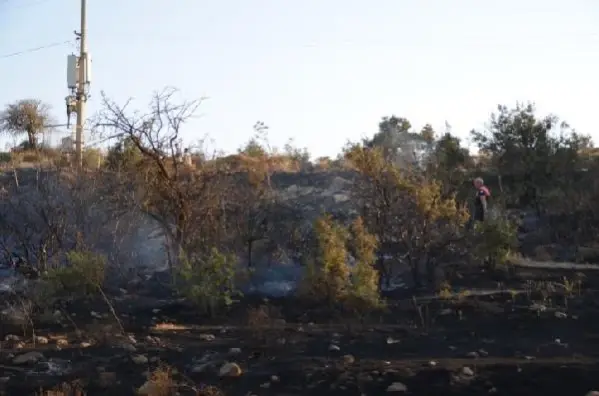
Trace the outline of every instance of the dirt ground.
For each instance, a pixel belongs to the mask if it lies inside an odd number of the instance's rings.
[[[443,300],[425,298],[392,300],[385,314],[369,318],[334,318],[290,300],[248,301],[238,304],[227,318],[209,321],[196,317],[191,309],[182,304],[129,294],[115,298],[115,305],[126,331],[126,335],[117,335],[118,324],[100,307],[79,307],[71,317],[79,330],[74,330],[73,323],[36,328],[35,342],[31,335],[24,336],[21,328],[1,323],[0,392],[7,395],[112,395],[154,394],[257,396],[328,395],[538,395],[583,396],[593,390],[599,390],[599,294],[599,275],[592,271],[582,273],[525,270],[517,280],[497,285],[497,294],[476,296],[474,292],[464,292]],[[564,275],[569,279],[582,279],[581,285],[567,293],[559,287]],[[489,284],[465,277],[462,282],[470,285]],[[167,388],[176,392],[160,393]]]

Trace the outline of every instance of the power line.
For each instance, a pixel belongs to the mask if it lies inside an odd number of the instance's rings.
[[[0,59],[2,59],[14,57],[43,50],[46,49],[60,46],[73,43],[71,39],[66,41],[60,42],[56,42],[41,46],[24,50],[12,53],[1,55],[0,54]]]
[[[15,10],[16,9],[20,9],[38,5],[44,3],[48,2],[50,0],[37,0],[39,1],[35,1],[28,3],[22,3],[17,6],[11,6],[11,9]],[[0,0],[0,6],[4,5],[8,5],[10,0]]]

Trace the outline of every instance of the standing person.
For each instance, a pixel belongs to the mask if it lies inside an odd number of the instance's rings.
[[[488,218],[488,214],[489,212],[488,207],[491,194],[489,189],[485,186],[482,178],[477,177],[473,182],[476,192],[475,200],[474,211],[472,218],[474,222],[480,221],[481,222]]]

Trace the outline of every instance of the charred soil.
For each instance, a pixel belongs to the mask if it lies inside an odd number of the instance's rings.
[[[577,276],[584,279],[577,288],[561,289],[558,280],[575,276],[565,271],[528,271],[519,279],[497,285],[497,289],[478,294],[475,289],[459,290],[443,298],[426,296],[389,301],[386,311],[380,314],[365,316],[330,314],[290,299],[271,300],[246,298],[235,305],[225,318],[209,319],[196,316],[192,308],[181,302],[125,293],[112,299],[126,333],[119,334],[119,326],[100,304],[69,307],[71,321],[62,325],[37,325],[34,338],[29,329],[3,323],[0,356],[0,386],[4,395],[130,395],[137,394],[162,395],[381,395],[388,394],[423,395],[584,395],[599,387],[599,345],[598,296],[599,277],[592,271]],[[477,279],[469,279],[468,284],[476,284]]]

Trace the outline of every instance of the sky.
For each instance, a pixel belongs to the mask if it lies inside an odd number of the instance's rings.
[[[296,145],[308,148],[314,157],[336,155],[347,141],[374,135],[381,117],[393,114],[408,118],[416,129],[430,122],[436,130],[443,131],[446,120],[466,145],[470,129],[481,129],[498,104],[514,105],[518,102],[535,101],[540,115],[554,112],[581,133],[591,134],[599,144],[596,116],[599,99],[599,0],[503,0],[499,2],[475,0],[170,0],[88,0],[88,44],[93,64],[89,114],[99,111],[101,91],[121,104],[132,97],[134,107],[145,109],[154,91],[170,86],[179,88],[182,99],[206,98],[195,117],[184,126],[184,141],[193,143],[208,135],[213,148],[233,153],[251,137],[256,120],[268,124],[270,145],[281,147],[292,137]],[[66,82],[66,57],[76,49],[74,44],[57,45],[34,52],[28,50],[74,39],[73,31],[78,29],[80,0],[0,0],[0,106],[27,97],[49,103],[58,122],[66,122],[64,98],[68,93]],[[65,129],[56,135],[69,136]]]

